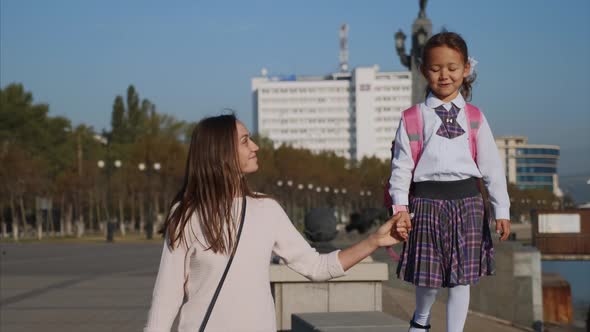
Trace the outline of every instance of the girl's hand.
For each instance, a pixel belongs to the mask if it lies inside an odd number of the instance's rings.
[[[394,232],[396,233],[396,237],[403,239],[404,241],[408,239],[408,234],[412,228],[411,221],[411,217],[408,211],[400,211],[393,216],[391,220],[393,220],[394,224]]]
[[[386,247],[394,245],[401,242],[402,239],[396,238],[394,235],[394,231],[393,227],[394,225],[394,221],[395,220],[391,219],[379,227],[377,231],[371,235],[371,241],[375,246],[380,247]]]
[[[496,233],[500,234],[501,236],[500,240],[505,241],[503,240],[507,240],[510,233],[510,220],[506,219],[497,219],[496,222]]]

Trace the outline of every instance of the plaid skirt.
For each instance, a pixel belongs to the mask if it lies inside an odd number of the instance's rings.
[[[410,201],[410,209],[414,214],[412,221],[412,229],[407,240],[404,244],[397,270],[398,278],[412,283],[418,286],[436,288],[472,284],[476,283],[481,276],[495,274],[494,253],[490,229],[491,214],[485,211],[483,199],[479,196],[449,200],[413,197]]]

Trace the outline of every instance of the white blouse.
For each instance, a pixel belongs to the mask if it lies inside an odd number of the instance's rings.
[[[462,180],[471,177],[483,178],[485,184],[489,192],[496,219],[510,219],[509,211],[510,203],[507,190],[506,178],[493,135],[484,114],[477,137],[477,165],[473,160],[469,146],[467,121],[464,108],[466,103],[461,94],[449,103],[445,103],[430,94],[424,103],[419,105],[423,121],[424,138],[421,156],[414,170],[414,182],[431,181],[447,181]],[[390,193],[394,205],[408,205],[408,195],[414,167],[408,136],[401,120],[396,134],[394,148],[394,156],[392,160],[392,173],[390,179]],[[452,102],[460,109],[457,118],[457,123],[466,131],[463,135],[450,139],[435,134],[443,122],[433,109],[443,104],[448,111]]]

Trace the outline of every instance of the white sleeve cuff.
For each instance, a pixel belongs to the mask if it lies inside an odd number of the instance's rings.
[[[392,196],[393,201],[393,205],[403,205],[407,206],[409,205],[408,200],[408,195],[406,194],[404,195],[396,194]]]
[[[494,207],[495,217],[495,219],[510,219],[510,213],[509,208],[498,207]]]
[[[342,266],[338,257],[339,253],[342,250],[336,250],[328,254],[328,263],[329,273],[331,277],[331,278],[335,278],[340,277],[346,275],[345,271],[344,271]]]

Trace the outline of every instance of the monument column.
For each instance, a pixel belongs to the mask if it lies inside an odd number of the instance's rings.
[[[412,98],[411,103],[414,105],[424,101],[427,84],[420,71],[420,66],[422,59],[422,52],[427,40],[432,36],[432,24],[430,20],[426,15],[425,9],[427,0],[419,0],[420,10],[412,26],[412,42],[410,54],[406,54],[405,47],[405,42],[406,36],[401,29],[395,34],[396,50],[402,64],[412,72]]]

